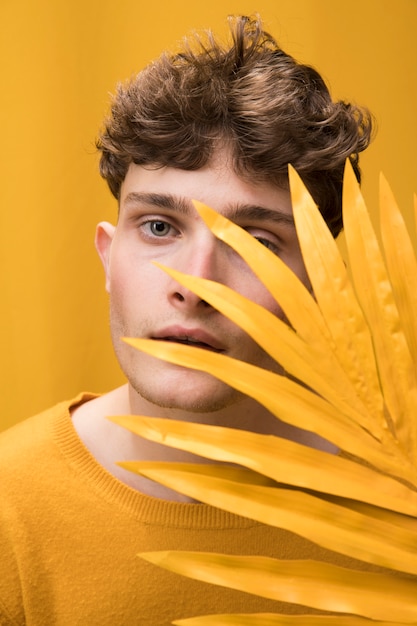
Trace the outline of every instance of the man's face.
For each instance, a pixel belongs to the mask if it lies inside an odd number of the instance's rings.
[[[229,166],[227,157],[221,154],[210,165],[196,171],[188,171],[167,167],[153,169],[131,164],[121,189],[119,222],[116,227],[103,223],[98,226],[96,243],[105,268],[107,289],[110,296],[111,333],[118,359],[131,387],[142,405],[198,412],[212,412],[228,407],[242,400],[241,394],[207,374],[170,364],[140,352],[122,342],[121,336],[195,343],[200,346],[269,369],[280,371],[277,365],[245,332],[152,264],[153,260],[182,272],[220,282],[282,317],[280,308],[243,260],[228,246],[215,238],[195,211],[191,200],[196,199],[208,205],[243,227],[278,255],[303,281],[307,280],[294,226],[289,192],[271,185],[249,183],[238,177]]]

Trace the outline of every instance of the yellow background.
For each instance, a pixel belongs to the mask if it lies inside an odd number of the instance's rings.
[[[102,272],[93,247],[95,223],[103,219],[115,220],[116,205],[98,174],[94,141],[116,82],[131,75],[193,28],[210,27],[224,34],[226,14],[260,12],[268,29],[279,39],[284,48],[298,59],[315,65],[327,80],[335,96],[368,105],[378,118],[379,135],[362,161],[365,177],[364,194],[372,208],[376,203],[378,173],[382,168],[411,224],[413,191],[417,191],[417,80],[417,0],[211,0],[207,2],[172,0],[154,2],[133,0],[0,0],[0,39],[1,87],[0,110],[1,136],[0,291],[2,300],[0,326],[2,411],[0,429],[82,390],[106,391],[122,381],[108,338],[107,303]]]

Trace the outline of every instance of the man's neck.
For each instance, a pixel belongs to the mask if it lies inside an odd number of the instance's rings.
[[[142,398],[126,385],[77,407],[72,414],[74,426],[84,444],[99,463],[118,479],[142,493],[163,499],[185,502],[191,502],[189,498],[121,468],[117,465],[117,461],[130,461],[135,460],[210,463],[210,460],[173,448],[149,441],[133,434],[108,420],[107,416],[131,414],[170,418],[180,420],[235,428],[263,434],[272,434],[296,441],[309,446],[329,451],[336,451],[332,445],[317,436],[285,424],[272,415],[263,407],[248,398],[242,396],[242,401],[221,410],[209,414],[188,412],[175,409],[169,409],[156,407]]]

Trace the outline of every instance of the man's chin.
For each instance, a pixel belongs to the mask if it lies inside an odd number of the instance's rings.
[[[171,410],[176,412],[203,413],[211,413],[220,411],[229,407],[237,403],[244,397],[241,393],[226,385],[219,382],[216,389],[205,390],[199,386],[187,391],[178,387],[173,390],[167,388],[154,390],[136,385],[132,385],[133,389],[138,396],[139,404],[141,399],[150,404],[156,409]]]

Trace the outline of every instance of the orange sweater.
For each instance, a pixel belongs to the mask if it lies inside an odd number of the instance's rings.
[[[210,551],[239,554],[261,554],[282,558],[320,558],[342,563],[342,559],[288,532],[268,527],[205,505],[168,502],[143,495],[118,481],[98,464],[81,442],[72,426],[69,408],[81,400],[81,396],[70,402],[64,402],[0,435],[0,626],[117,626],[126,625],[167,626],[172,620],[204,614],[242,612],[295,612],[290,606],[193,580],[171,573],[145,562],[136,556],[138,552],[175,549]]]

